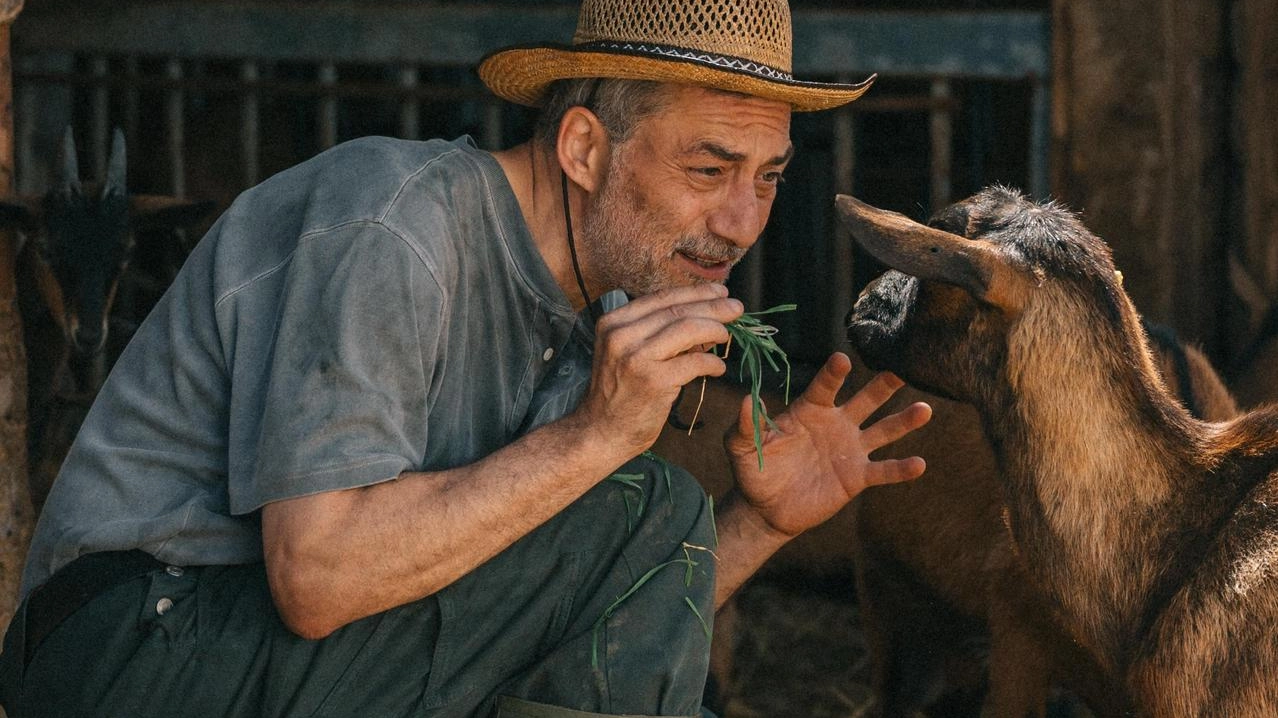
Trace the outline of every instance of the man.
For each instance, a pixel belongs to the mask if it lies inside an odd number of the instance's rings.
[[[455,716],[696,715],[705,677],[711,613],[763,561],[793,536],[829,517],[867,485],[915,478],[922,460],[872,462],[866,455],[926,422],[929,409],[919,404],[862,430],[858,427],[900,384],[885,374],[841,406],[834,403],[850,361],[836,354],[764,438],[765,471],[756,464],[748,410],[729,442],[740,488],[717,507],[717,533],[704,495],[687,475],[647,455],[681,386],[726,368],[708,349],[727,340],[725,325],[744,311],[722,286],[729,270],[761,233],[791,150],[789,112],[850,102],[867,88],[791,80],[789,14],[784,2],[585,0],[574,47],[513,48],[485,59],[480,76],[502,98],[545,106],[533,141],[492,156],[460,142],[351,141],[243,194],[204,238],[126,352],[83,426],[40,520],[23,583],[27,596],[5,640],[2,689],[9,715],[410,715]]]

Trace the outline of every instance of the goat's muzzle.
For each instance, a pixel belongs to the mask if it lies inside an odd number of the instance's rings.
[[[889,361],[895,352],[911,306],[916,298],[918,283],[914,278],[894,270],[882,275],[868,285],[861,293],[845,320],[848,338],[864,361],[874,369],[889,369]]]
[[[84,323],[77,326],[71,333],[72,344],[76,353],[87,356],[97,354],[105,348],[106,334],[101,327],[93,323]]]

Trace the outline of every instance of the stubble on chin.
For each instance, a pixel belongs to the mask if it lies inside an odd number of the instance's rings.
[[[718,237],[707,235],[698,236],[684,233],[668,215],[655,206],[637,189],[633,178],[625,174],[624,163],[612,166],[595,201],[583,218],[581,229],[583,258],[588,262],[587,271],[593,282],[607,290],[620,288],[633,298],[670,288],[722,282],[705,278],[680,267],[680,254],[738,263],[745,251]]]

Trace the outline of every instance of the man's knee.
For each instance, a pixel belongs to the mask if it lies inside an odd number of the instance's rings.
[[[686,543],[704,549],[714,549],[713,514],[709,498],[700,484],[683,468],[668,462],[654,454],[646,453],[625,464],[612,478],[641,475],[644,479],[642,486],[647,495],[638,497],[646,500],[643,505],[634,504],[636,519],[642,522],[645,529],[668,537],[675,547]]]

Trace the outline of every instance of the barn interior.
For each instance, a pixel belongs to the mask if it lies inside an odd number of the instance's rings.
[[[919,219],[992,183],[1005,184],[1074,209],[1111,247],[1129,293],[1145,316],[1205,351],[1244,407],[1278,399],[1278,382],[1258,380],[1278,373],[1278,6],[1267,0],[794,0],[795,75],[837,81],[879,77],[866,97],[840,110],[794,116],[791,135],[798,151],[760,243],[734,272],[728,286],[751,309],[795,302],[797,311],[775,316],[778,342],[797,366],[818,364],[833,351],[848,351],[843,318],[862,287],[882,270],[836,224],[832,197],[842,192]],[[129,191],[209,201],[216,209],[190,227],[139,234],[130,292],[116,299],[117,327],[136,326],[189,249],[239,192],[342,141],[373,134],[418,139],[470,135],[487,150],[510,146],[530,133],[532,113],[487,94],[472,68],[486,52],[511,44],[572,37],[577,3],[572,0],[522,0],[504,3],[463,0],[27,0],[9,10],[8,117],[0,117],[0,163],[15,195],[36,195],[49,188],[67,127],[72,129],[84,178],[104,179],[115,129],[125,136]],[[874,709],[851,575],[824,571],[756,581],[741,596],[746,629],[737,643],[742,692],[720,709],[723,716],[860,716]],[[34,519],[26,495],[25,355],[13,316],[13,234],[0,266],[0,355],[0,397],[1,517],[12,540],[0,558],[0,605],[16,594],[16,572]],[[947,695],[919,715],[976,715],[980,696]],[[1050,706],[1056,716],[1091,715],[1066,695]]]

